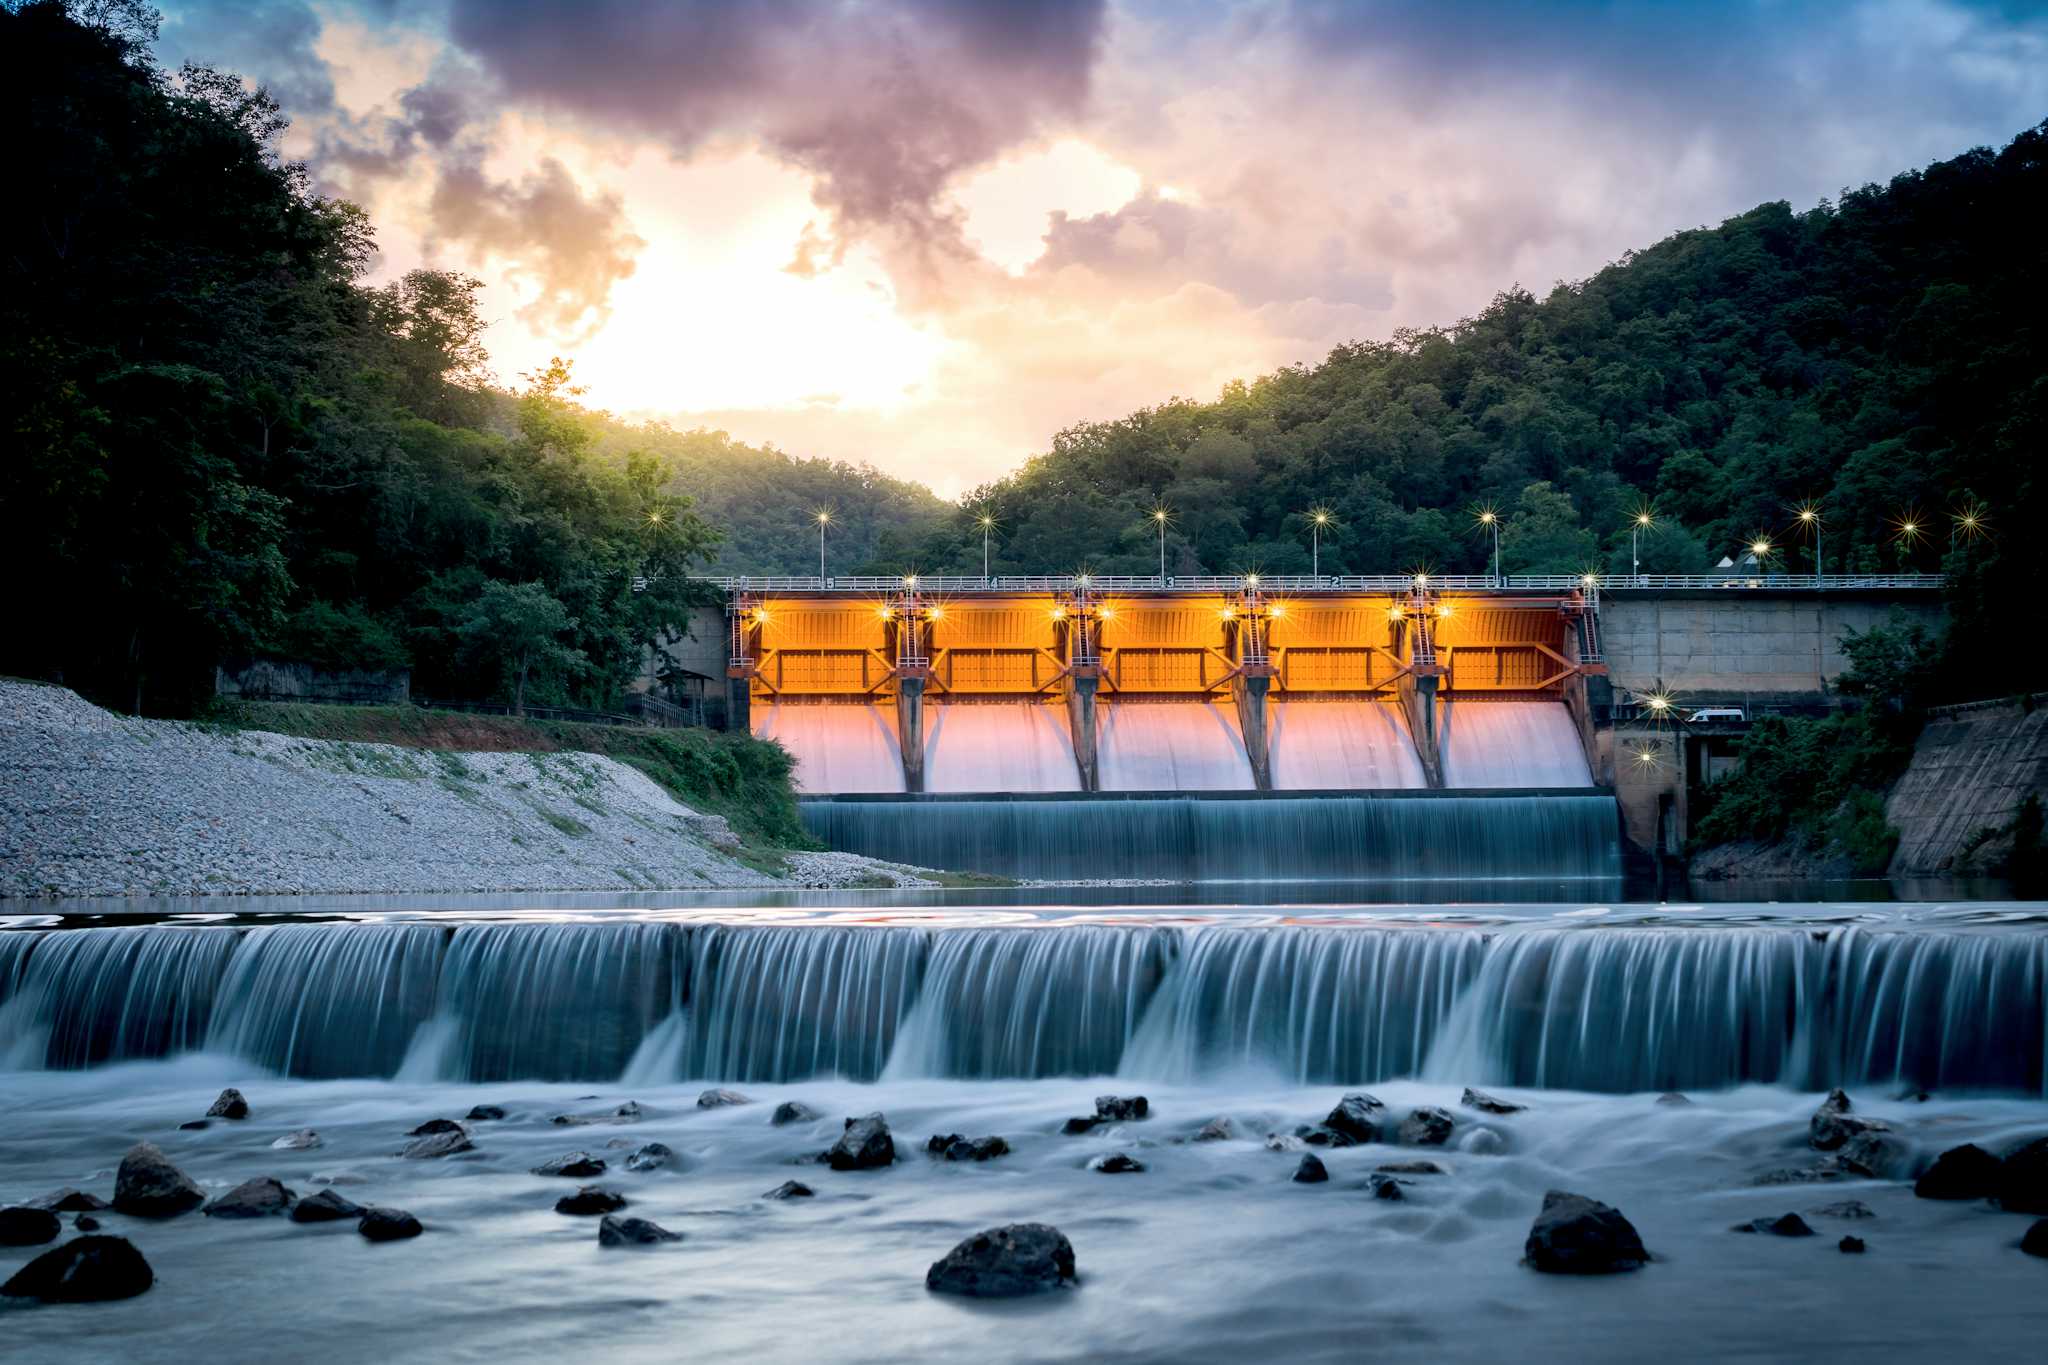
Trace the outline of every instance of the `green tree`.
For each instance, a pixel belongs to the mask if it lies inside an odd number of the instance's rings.
[[[487,584],[458,630],[466,660],[494,672],[509,693],[515,713],[523,715],[529,680],[552,681],[582,661],[581,654],[561,641],[577,625],[563,604],[537,582],[510,584],[495,582]]]

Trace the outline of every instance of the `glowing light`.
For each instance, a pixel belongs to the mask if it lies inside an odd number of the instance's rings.
[[[1064,620],[1066,616],[1066,610],[1062,607],[1054,607],[1050,613],[1050,618],[1055,621],[1059,621]]]
[[[944,619],[944,609],[939,606],[934,606],[929,609],[928,615],[930,619],[935,621]]]
[[[1284,604],[1273,604],[1269,610],[1269,615],[1275,619],[1283,619],[1286,615],[1286,609]]]
[[[1772,545],[1768,540],[1759,538],[1751,543],[1749,547],[1750,551],[1760,560],[1768,557],[1772,550]]]
[[[1390,621],[1399,622],[1404,619],[1404,612],[1398,604],[1389,606],[1388,613]]]
[[[1314,524],[1321,528],[1329,525],[1333,519],[1332,513],[1328,509],[1318,508],[1311,511],[1310,518]]]
[[[985,530],[992,529],[996,523],[992,515],[985,512],[977,516],[976,523],[980,528]]]
[[[1163,525],[1169,522],[1171,516],[1166,508],[1155,508],[1151,514],[1151,519],[1156,523]]]
[[[1414,582],[1417,588],[1426,588],[1429,580],[1426,572],[1417,572],[1414,577]]]
[[[1220,611],[1220,618],[1225,621],[1235,620],[1236,612],[1231,608],[1226,607]]]
[[[918,582],[918,575],[914,574],[904,575],[902,582],[905,588],[914,590],[917,586]]]
[[[651,527],[657,527],[665,523],[666,518],[664,512],[658,508],[649,510],[645,523]]]
[[[1436,608],[1436,614],[1439,619],[1450,619],[1454,614],[1454,607],[1449,603],[1440,603]]]
[[[1951,516],[1956,534],[1973,542],[1987,531],[1988,514],[1986,507],[1981,502],[1970,502],[1952,512]]]
[[[1581,576],[1581,584],[1589,589],[1597,585],[1597,578],[1595,574],[1591,573],[1587,573]]]
[[[1917,543],[1925,538],[1926,530],[1923,519],[1917,509],[1905,511],[1893,520],[1894,540],[1907,544]]]
[[[753,612],[753,619],[758,624],[765,624],[770,621],[771,615],[768,609],[764,606],[755,608]]]
[[[1245,583],[1247,587],[1257,587],[1260,581],[1260,576],[1256,573],[1250,573],[1245,576]]]
[[[891,619],[893,614],[891,609],[887,606],[881,606],[877,608],[877,614],[879,618],[885,621]]]
[[[833,513],[828,509],[820,509],[814,515],[814,519],[820,526],[829,525],[833,519]]]
[[[1645,706],[1654,714],[1661,717],[1673,707],[1673,700],[1669,694],[1661,693],[1651,693],[1643,696],[1642,700]]]
[[[1636,513],[1633,524],[1642,528],[1649,528],[1655,523],[1652,514],[1646,511]]]
[[[1115,613],[1113,609],[1105,606],[1099,610],[1098,614],[1101,620],[1107,621],[1115,619]]]

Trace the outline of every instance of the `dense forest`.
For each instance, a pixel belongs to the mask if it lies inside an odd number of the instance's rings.
[[[874,517],[943,512],[930,492],[848,466],[747,449],[711,435],[626,430],[580,408],[571,365],[561,361],[502,390],[487,369],[475,279],[422,270],[380,287],[364,282],[376,249],[371,225],[355,206],[319,197],[305,167],[280,161],[274,149],[285,123],[274,101],[233,74],[197,67],[169,73],[153,62],[154,10],[112,0],[88,6],[35,3],[0,7],[11,177],[28,192],[0,222],[6,284],[0,303],[0,397],[10,418],[0,482],[0,557],[17,605],[0,647],[0,671],[61,679],[118,706],[181,713],[205,700],[216,660],[263,652],[345,667],[410,666],[418,693],[604,702],[638,671],[646,647],[681,630],[694,594],[686,577],[728,554],[747,569],[748,515],[833,505],[857,547]]]
[[[0,557],[20,604],[0,645],[0,671],[58,678],[123,707],[178,712],[204,700],[215,660],[260,652],[350,666],[408,665],[421,694],[607,702],[687,616],[691,572],[814,572],[813,515],[830,507],[835,571],[980,571],[980,513],[996,517],[996,571],[1149,571],[1158,563],[1152,512],[1165,508],[1171,571],[1307,570],[1310,508],[1327,509],[1323,571],[1483,570],[1492,550],[1474,515],[1496,511],[1505,571],[1626,571],[1634,515],[1655,515],[1638,542],[1645,572],[1702,570],[1765,535],[1778,568],[1814,566],[1795,508],[1819,509],[1828,569],[1950,568],[1956,625],[1921,691],[1930,699],[2018,690],[2040,681],[1992,623],[2024,614],[2042,565],[2036,466],[2048,429],[2048,350],[2041,335],[2048,126],[1800,213],[1777,203],[1671,238],[1541,298],[1513,289],[1469,321],[1340,347],[1322,362],[1058,433],[1046,453],[955,507],[868,468],[747,447],[720,433],[626,424],[582,407],[569,361],[503,383],[487,369],[475,279],[429,270],[373,286],[374,232],[358,208],[318,196],[306,169],[277,158],[278,107],[231,73],[154,64],[152,12],[113,0],[78,11],[43,0],[0,8],[14,183],[38,187],[6,217],[0,332],[10,451],[0,472]]]

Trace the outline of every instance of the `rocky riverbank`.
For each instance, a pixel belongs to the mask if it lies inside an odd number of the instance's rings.
[[[464,753],[312,739],[117,716],[57,687],[0,680],[0,896],[80,896],[628,890],[925,885],[917,870],[837,852],[750,852],[722,818],[692,811],[637,769],[587,753]]]

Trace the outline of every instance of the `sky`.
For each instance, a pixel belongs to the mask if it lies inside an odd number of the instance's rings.
[[[1323,357],[1334,345],[1460,320],[1515,284],[1541,293],[1670,234],[1782,198],[1799,208],[1977,145],[1997,145],[2048,115],[2048,0],[1732,0],[1624,5],[1580,0],[1261,0],[1203,5],[1097,0],[873,0],[629,3],[625,0],[167,0],[160,58],[224,65],[268,86],[294,120],[282,151],[309,164],[320,189],[366,206],[379,230],[378,281],[425,264],[483,279],[493,371],[508,386],[555,354],[572,358],[590,405],[876,467],[956,497],[1048,448],[1055,431]]]

